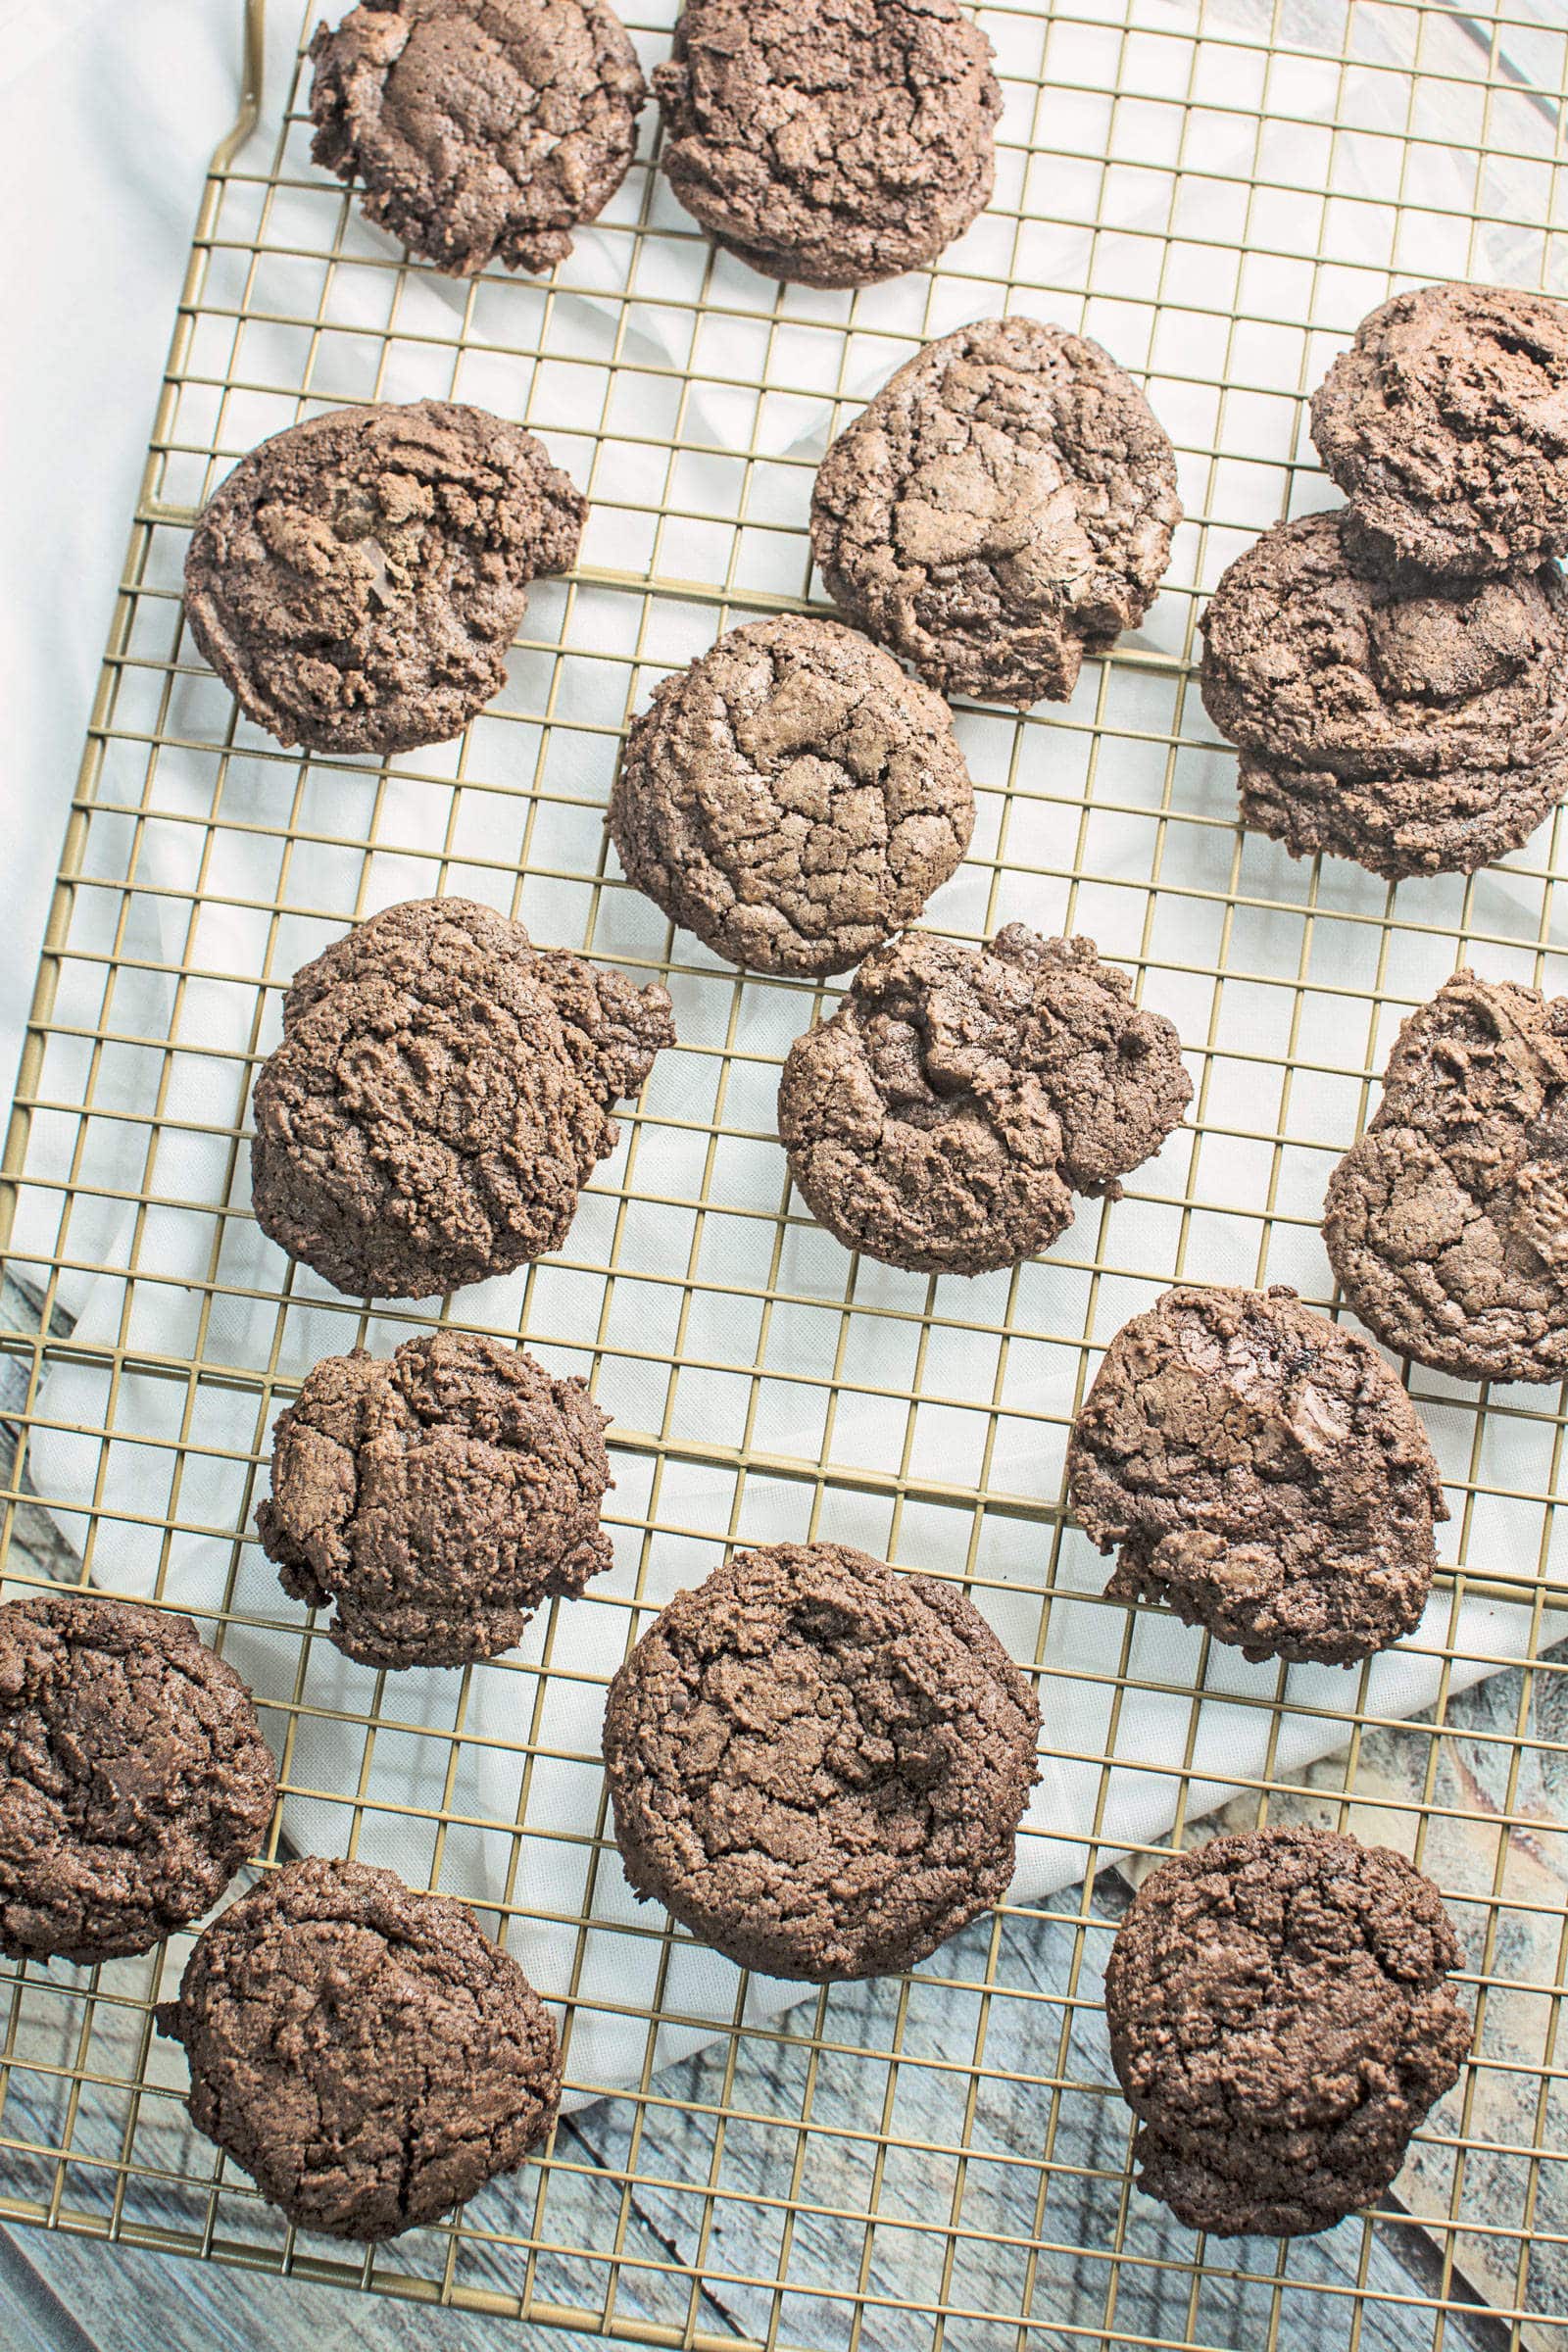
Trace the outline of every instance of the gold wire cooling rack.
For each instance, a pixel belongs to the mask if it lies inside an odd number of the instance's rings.
[[[1396,281],[1465,274],[1568,292],[1567,21],[1555,0],[1083,0],[981,9],[1006,88],[997,200],[936,270],[851,297],[773,286],[713,252],[660,185],[652,117],[627,187],[554,280],[451,282],[405,261],[310,164],[297,58],[281,119],[262,137],[263,6],[250,0],[244,108],[208,179],[50,918],[5,1168],[13,1322],[0,1347],[15,1462],[5,1489],[6,1589],[83,1579],[178,1602],[256,1683],[283,1771],[285,1837],[480,1896],[564,2018],[571,2106],[545,2158],[438,2228],[362,2256],[294,2235],[190,2129],[149,2011],[189,1948],[100,1970],[9,1971],[0,2068],[0,2219],[656,2344],[775,2347],[1544,2347],[1568,2319],[1565,2062],[1556,2028],[1568,1949],[1560,1782],[1568,1712],[1552,1618],[1562,1397],[1415,1377],[1454,1506],[1434,1611],[1396,1659],[1348,1675],[1247,1667],[1157,1616],[1115,1607],[1059,1500],[1064,1435],[1100,1347],[1169,1279],[1287,1280],[1331,1302],[1316,1222],[1325,1175],[1365,1115],[1395,1024],[1456,963],[1560,987],[1561,818],[1486,875],[1389,888],[1339,862],[1298,865],[1234,824],[1234,772],[1191,687],[1199,596],[1252,532],[1327,497],[1303,434],[1304,397],[1361,314]],[[621,730],[653,682],[737,617],[808,600],[808,494],[829,434],[924,336],[1013,307],[1085,326],[1139,371],[1178,446],[1188,516],[1155,612],[1060,709],[958,714],[982,808],[973,854],[928,919],[970,939],[1012,917],[1092,932],[1182,1028],[1198,1087],[1191,1125],[1113,1205],[1089,1205],[1049,1259],[970,1284],[897,1276],[840,1252],[790,1200],[771,1117],[778,1061],[822,994],[731,971],[674,932],[607,864],[601,820]],[[394,1344],[422,1314],[357,1312],[256,1240],[242,1150],[250,1077],[294,965],[364,910],[434,889],[474,894],[675,993],[680,1031],[557,1258],[444,1306],[588,1373],[614,1419],[616,1569],[509,1658],[465,1674],[377,1678],[343,1665],[285,1604],[249,1533],[270,1420],[328,1347]],[[606,1661],[731,1539],[820,1533],[962,1581],[1042,1683],[1047,1800],[1021,1849],[1016,1899],[906,1979],[817,1993],[782,2011],[623,1898],[591,1737]],[[1205,2242],[1135,2191],[1100,2014],[1100,1970],[1130,1881],[1223,1805],[1231,1824],[1306,1815],[1403,1846],[1440,1879],[1464,1937],[1475,2052],[1381,2210],[1322,2240]],[[593,499],[580,569],[536,591],[504,695],[459,744],[374,765],[285,755],[236,716],[181,631],[178,577],[192,514],[239,453],[316,406],[429,394],[474,400],[533,425]],[[673,9],[632,17],[651,61]]]

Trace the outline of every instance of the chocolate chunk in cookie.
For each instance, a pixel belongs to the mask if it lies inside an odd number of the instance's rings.
[[[1043,938],[1015,923],[979,951],[916,931],[868,956],[833,1017],[797,1040],[784,1065],[778,1122],[794,1179],[814,1215],[847,1246],[911,1271],[973,1274],[1014,1263],[1054,1243],[1072,1221],[1075,1194],[1118,1199],[1121,1178],[1152,1155],[1179,1122],[1192,1091],[1171,1022],[1135,1004],[1127,976],[1101,961],[1092,940]]]
[[[655,70],[654,85],[664,121],[663,166],[676,197],[719,244],[767,276],[822,287],[857,287],[927,266],[969,225],[990,198],[994,182],[994,127],[1003,104],[987,37],[953,0],[684,0],[669,63]]]
[[[667,914],[731,961],[764,971],[819,975],[847,968],[911,920],[961,860],[974,824],[973,790],[947,706],[860,634],[810,616],[780,616],[732,630],[689,669],[666,680],[631,729],[610,808],[610,829],[628,875]]]
[[[595,219],[624,179],[635,150],[637,117],[648,92],[625,27],[605,0],[363,0],[335,27],[319,24],[311,46],[313,159],[346,182],[361,182],[365,215],[443,271],[474,274],[494,261],[522,270],[545,270],[570,253],[572,229]]]
[[[452,738],[498,692],[534,577],[567,569],[576,559],[586,502],[531,434],[477,408],[427,401],[405,406],[356,407],[317,416],[265,440],[228,475],[197,520],[185,565],[185,612],[198,646],[249,716],[282,743],[334,753],[393,753]]]
[[[1396,296],[1368,315],[1311,401],[1311,433],[1325,467],[1351,502],[1372,550],[1435,572],[1474,575],[1503,573],[1568,552],[1568,305],[1540,293],[1462,283],[1436,283]]]
[[[1286,1286],[1266,1291],[1173,1289],[1115,1335],[1074,1426],[1066,1457],[1070,1505],[1101,1551],[1120,1550],[1106,1593],[1129,1602],[1153,1596],[1248,1656],[1348,1664],[1388,1645],[1418,1624],[1435,1568],[1434,1522],[1448,1516],[1429,1441],[1405,1390],[1368,1342],[1303,1306]]]
[[[633,1891],[660,1901],[697,1936],[743,1966],[819,1984],[909,1968],[1002,1897],[1013,1874],[1015,1832],[1034,1781],[1039,1713],[1032,1690],[969,1601],[954,1587],[896,1570],[848,1546],[823,1544],[743,1551],[662,1611],[612,1681],[605,1716],[605,1755],[617,1842]]]
[[[1219,1838],[1164,1863],[1143,1884],[1116,1936],[1104,1977],[1111,2055],[1124,2095],[1142,2124],[1133,2149],[1146,2192],[1163,2200],[1186,2226],[1225,2236],[1253,2232],[1292,2235],[1321,2230],[1380,2197],[1397,2174],[1413,2132],[1460,2074],[1473,2027],[1446,1981],[1461,1953],[1438,1888],[1398,1853],[1316,1829],[1278,1828]]]
[[[434,2220],[520,2162],[549,2134],[560,2099],[561,2064],[555,2027],[515,1961],[489,1940],[465,1905],[410,1889],[390,1871],[314,1857],[286,1865],[220,1915],[201,1936],[184,1972],[177,2000],[157,2010],[160,2031],[183,2044],[190,2067],[190,2118],[298,2228],[362,2241],[381,2240]]]
[[[314,1607],[337,1606],[329,1636],[347,1655],[372,1666],[452,1665],[487,1658],[513,1646],[545,1597],[577,1594],[612,1558],[598,1520],[610,1474],[601,1415],[581,1381],[554,1378],[521,1349],[482,1336],[445,1330],[408,1340],[388,1361],[360,1350],[318,1361],[274,1432],[270,1496],[257,1512],[263,1544],[290,1594]]]
[[[1137,386],[1097,343],[1030,318],[983,321],[930,344],[904,366],[830,448],[818,472],[811,510],[812,550],[833,600],[938,690],[1023,705],[1071,695],[1085,654],[1102,653],[1145,616],[1167,565],[1179,508],[1172,446]]]
[[[1242,821],[1283,841],[1292,854],[1347,856],[1389,878],[1478,868],[1520,845],[1568,791],[1568,590],[1554,564],[1487,581],[1447,581],[1378,566],[1351,568],[1346,511],[1306,515],[1269,530],[1227,568],[1203,616],[1202,699],[1217,727],[1241,749]]]
[[[258,1074],[253,1100],[252,1185],[256,1216],[266,1235],[344,1292],[376,1297],[423,1297],[503,1273],[561,1245],[574,1215],[579,1189],[619,1138],[609,1106],[641,1089],[658,1052],[674,1039],[667,991],[637,987],[566,951],[534,948],[522,926],[467,900],[407,902],[360,925],[297,973],[283,1003],[283,1039]]]
[[[1525,986],[1488,981],[1461,970],[1404,1024],[1388,1065],[1381,1103],[1369,1128],[1337,1166],[1326,1196],[1324,1237],[1336,1275],[1356,1314],[1392,1348],[1439,1370],[1475,1380],[1556,1382],[1568,1374],[1568,998],[1547,999]]]
[[[16,1959],[62,1957],[84,1965],[143,1952],[207,1910],[266,1836],[273,1805],[275,1771],[250,1693],[234,1670],[201,1642],[188,1618],[95,1594],[61,1592],[0,1606],[0,1951]]]

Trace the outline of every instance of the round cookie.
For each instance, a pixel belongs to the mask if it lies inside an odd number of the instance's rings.
[[[1066,1461],[1070,1506],[1101,1551],[1120,1550],[1106,1593],[1129,1602],[1153,1596],[1250,1657],[1349,1664],[1391,1644],[1418,1624],[1435,1569],[1434,1523],[1448,1516],[1428,1437],[1403,1387],[1368,1342],[1303,1306],[1284,1285],[1267,1291],[1173,1289],[1115,1335],[1073,1428]]]
[[[616,1839],[633,1891],[659,1900],[698,1937],[745,1967],[818,1984],[901,1971],[913,1965],[1002,1897],[1013,1874],[1015,1833],[1035,1778],[1039,1710],[1032,1690],[969,1601],[949,1585],[900,1572],[846,1545],[776,1545],[740,1553],[662,1611],[610,1684],[603,1738]]]
[[[283,1004],[283,1037],[255,1081],[251,1162],[254,1213],[267,1236],[350,1295],[420,1298],[502,1273],[560,1246],[570,1226],[580,1187],[618,1140],[610,1104],[639,1091],[659,1051],[674,1039],[666,991],[637,987],[566,951],[533,948],[523,927],[475,903],[452,899],[403,903],[360,925],[297,973]]]
[[[554,1378],[521,1349],[482,1336],[444,1330],[406,1341],[388,1361],[360,1350],[318,1361],[274,1431],[270,1497],[259,1506],[258,1532],[287,1592],[315,1608],[336,1604],[329,1637],[347,1655],[371,1666],[453,1665],[488,1658],[514,1645],[548,1595],[575,1595],[612,1560],[599,1507],[611,1481],[601,1414],[580,1381]]]
[[[1394,1349],[1442,1371],[1472,1380],[1556,1382],[1568,1374],[1568,1001],[1462,971],[1404,1023],[1387,1068],[1382,1101],[1369,1128],[1336,1167],[1326,1195],[1324,1236],[1334,1272],[1355,1313]]]
[[[95,1594],[61,1592],[0,1606],[0,1952],[17,1959],[60,1957],[85,1965],[142,1953],[209,1908],[266,1836],[272,1809],[276,1773],[248,1690],[234,1670],[201,1642],[188,1618]]]
[[[1145,2192],[1163,2200],[1186,2226],[1224,2236],[1253,2232],[1292,2235],[1321,2230],[1380,2197],[1399,2171],[1411,2135],[1459,2076],[1473,2028],[1446,1981],[1461,1953],[1438,1888],[1398,1853],[1324,1831],[1284,1827],[1218,1838],[1165,1862],[1144,1882],[1115,1937],[1104,1980],[1112,2060],[1125,2097],[1142,2124],[1133,2148]]]
[[[1484,581],[1449,582],[1378,567],[1351,568],[1344,511],[1306,515],[1267,531],[1226,569],[1200,623],[1205,641],[1200,681],[1204,705],[1219,730],[1241,748],[1242,821],[1283,841],[1294,856],[1330,853],[1351,858],[1386,878],[1475,869],[1518,847],[1568,791],[1568,591],[1555,565]]]
[[[1472,576],[1506,572],[1568,552],[1568,306],[1540,293],[1449,281],[1396,295],[1362,320],[1351,348],[1337,360],[1311,402],[1311,436],[1329,473],[1351,502],[1371,549],[1431,571]]]
[[[760,970],[818,976],[848,968],[912,919],[961,860],[974,825],[973,789],[947,706],[860,634],[810,616],[780,616],[734,629],[689,668],[663,682],[631,729],[610,807],[610,831],[629,878],[668,915],[732,962]]]
[[[308,419],[262,442],[229,474],[200,514],[185,561],[185,612],[197,644],[248,715],[283,744],[339,754],[399,752],[454,737],[497,692],[534,577],[566,569],[575,560],[587,505],[533,435],[475,407],[427,402],[344,409]]]
[[[517,2164],[549,2134],[559,2105],[561,2063],[555,2027],[515,1961],[488,1939],[464,1904],[411,1890],[391,1871],[313,1857],[287,1864],[221,1914],[200,1936],[184,1972],[177,2000],[157,2009],[159,2030],[183,2044],[190,2067],[190,2118],[298,2228],[361,2241],[382,2240],[434,2220]]]
[[[656,69],[653,82],[664,122],[663,166],[675,196],[720,245],[766,276],[821,287],[858,287],[926,266],[969,226],[991,197],[995,176],[994,128],[1003,104],[987,37],[953,0],[684,0],[668,63]]]
[[[1072,1221],[1075,1194],[1116,1199],[1121,1178],[1153,1154],[1180,1120],[1192,1091],[1171,1022],[1135,1004],[1127,975],[1102,962],[1089,939],[1045,939],[1014,923],[978,951],[916,931],[868,956],[833,1017],[795,1041],[783,1069],[777,1115],[793,1178],[816,1219],[848,1247],[910,1271],[971,1275],[1012,1264],[1053,1244]]]
[[[624,25],[605,0],[363,0],[334,28],[320,24],[311,44],[313,159],[345,182],[362,182],[364,214],[439,269],[458,275],[473,274],[495,261],[521,270],[546,270],[570,253],[572,229],[595,219],[625,178],[636,146],[636,119],[648,92]]]
[[[1145,616],[1166,568],[1180,510],[1172,446],[1136,384],[1096,342],[1027,317],[983,321],[929,344],[902,368],[830,447],[817,475],[811,510],[812,550],[831,596],[853,619],[908,662],[935,689],[1019,705],[1070,697],[1085,654],[1102,653]]]

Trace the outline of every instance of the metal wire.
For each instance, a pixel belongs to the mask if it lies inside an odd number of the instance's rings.
[[[554,282],[444,281],[402,259],[311,166],[297,76],[269,161],[256,163],[262,0],[249,0],[246,106],[208,179],[50,918],[0,1195],[32,1322],[0,1338],[17,1462],[4,1492],[5,1589],[99,1573],[132,1547],[220,1645],[258,1630],[298,1644],[293,1690],[267,1702],[286,1790],[345,1852],[418,1831],[432,1885],[468,1838],[508,1841],[502,1919],[564,1934],[568,2082],[606,2096],[563,2125],[545,2158],[453,2223],[360,2257],[296,2238],[188,2128],[149,2012],[189,1949],[95,1971],[10,1971],[0,2068],[0,2218],[662,2345],[1543,2345],[1568,2314],[1558,2006],[1568,1952],[1551,1782],[1568,1747],[1568,1705],[1549,1617],[1564,1399],[1414,1377],[1453,1501],[1431,1703],[1408,1721],[1370,1676],[1231,1678],[1205,1642],[1172,1668],[1108,1602],[1059,1501],[1063,1435],[1109,1332],[1170,1279],[1288,1280],[1330,1304],[1316,1223],[1325,1174],[1365,1116],[1396,1019],[1459,961],[1558,988],[1562,818],[1491,873],[1393,890],[1334,861],[1298,866],[1234,824],[1234,776],[1190,685],[1196,610],[1225,561],[1265,522],[1324,501],[1301,426],[1305,395],[1357,317],[1396,281],[1465,273],[1568,292],[1567,31],[1556,0],[1102,0],[982,9],[1007,90],[997,201],[936,271],[853,297],[776,288],[712,253],[656,177],[654,135],[608,219]],[[334,1346],[393,1344],[422,1311],[358,1312],[279,1267],[274,1291],[234,1250],[250,1225],[242,1150],[249,1080],[293,965],[368,906],[439,888],[509,905],[538,932],[673,987],[681,1032],[556,1260],[444,1307],[588,1372],[615,1419],[617,1573],[572,1607],[637,1623],[740,1535],[831,1533],[965,1582],[1044,1677],[1065,1624],[1104,1732],[1076,1745],[1047,1705],[1045,1754],[1095,1795],[1084,1884],[980,1924],[910,1979],[827,1992],[781,2016],[692,2008],[679,1938],[622,1905],[602,1803],[593,1837],[561,1836],[548,1776],[595,1762],[555,1734],[555,1698],[582,1680],[572,1613],[556,1607],[521,1653],[447,1680],[439,1719],[383,1676],[362,1707],[322,1694],[320,1636],[302,1632],[246,1535],[270,1427],[331,1317]],[[1199,1085],[1189,1133],[1038,1264],[967,1286],[894,1279],[829,1246],[789,1199],[770,1110],[779,1060],[822,992],[730,972],[608,871],[599,822],[620,734],[654,680],[738,617],[811,601],[805,510],[828,436],[925,335],[1011,307],[1085,325],[1143,374],[1179,448],[1189,518],[1149,629],[1091,670],[1067,709],[959,714],[982,808],[973,856],[931,918],[973,939],[1012,916],[1092,933],[1180,1023]],[[1233,1823],[1305,1812],[1403,1846],[1440,1878],[1466,1938],[1476,2053],[1384,2210],[1322,2247],[1193,2240],[1128,2187],[1129,2128],[1094,2032],[1125,1841],[1106,1832],[1118,1768],[1163,1789],[1170,1830],[1121,1866],[1189,1838],[1217,1799],[1200,1728],[1216,1690],[1261,1760],[1229,1775]],[[460,744],[371,767],[288,755],[242,724],[181,632],[178,570],[195,510],[245,448],[317,406],[429,394],[474,399],[535,426],[593,500],[581,567],[535,595],[504,696]],[[572,2067],[571,2022],[589,2007],[641,2029],[638,2079],[618,2088]],[[380,1777],[400,1744],[438,1758],[436,1798],[399,1808]],[[55,1439],[90,1449],[90,1474],[61,1494],[33,1475]],[[658,1996],[619,1998],[613,1952],[658,1951]],[[323,1786],[309,1763],[319,1729],[358,1742],[355,1771]],[[93,1277],[124,1285],[110,1334],[74,1319]],[[182,1154],[219,1150],[220,1197],[181,1182]],[[62,1416],[60,1371],[96,1381],[93,1415]],[[220,1565],[194,1605],[178,1568],[190,1545]],[[170,1255],[171,1215],[207,1240],[203,1264]],[[1156,1700],[1186,1727],[1153,1746],[1136,1729]],[[581,1907],[541,1904],[572,1853]],[[710,2041],[672,2070],[664,2034]],[[507,1809],[474,1757],[513,1772]]]

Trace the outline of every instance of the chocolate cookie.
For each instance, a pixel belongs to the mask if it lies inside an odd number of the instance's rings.
[[[1387,877],[1476,869],[1522,843],[1568,790],[1568,590],[1554,564],[1492,580],[1447,582],[1383,566],[1353,568],[1348,559],[1346,511],[1304,516],[1270,530],[1228,567],[1203,616],[1202,700],[1217,727],[1241,749],[1242,821],[1283,841],[1294,856],[1330,851]]]
[[[274,1804],[275,1769],[248,1690],[234,1671],[201,1642],[188,1618],[95,1594],[60,1592],[0,1606],[0,1952],[19,1959],[60,1957],[85,1965],[142,1953],[209,1908],[265,1837]]]
[[[580,1381],[555,1379],[522,1350],[481,1336],[446,1330],[409,1340],[386,1361],[362,1350],[318,1361],[275,1428],[270,1496],[258,1511],[258,1532],[287,1592],[314,1607],[337,1606],[329,1636],[346,1654],[371,1666],[453,1665],[490,1657],[514,1645],[546,1596],[576,1594],[612,1561],[611,1545],[598,1525],[601,1501],[612,1481],[602,1432],[607,1423]]]
[[[648,92],[621,20],[601,0],[363,0],[334,27],[318,25],[309,53],[316,72],[310,97],[314,160],[345,182],[362,181],[364,214],[443,271],[474,274],[495,260],[520,270],[546,270],[570,253],[572,229],[595,219],[624,179],[635,150],[637,117]]]
[[[1398,1853],[1324,1831],[1284,1827],[1218,1838],[1165,1862],[1143,1884],[1116,1936],[1104,1977],[1111,2055],[1123,2092],[1142,2125],[1133,2149],[1144,2186],[1189,2227],[1226,2236],[1252,2232],[1291,2235],[1321,2230],[1380,2197],[1398,2172],[1413,2132],[1460,2075],[1473,2028],[1446,1979],[1460,1961],[1458,1942],[1437,1887]]]
[[[608,813],[611,833],[629,878],[670,917],[735,963],[765,971],[819,975],[847,968],[911,920],[963,858],[974,823],[973,790],[947,706],[860,634],[813,617],[780,616],[734,629],[688,669],[664,681],[631,730]]]
[[[794,1180],[816,1218],[849,1247],[911,1271],[971,1274],[1009,1265],[1051,1245],[1072,1221],[1075,1193],[1116,1199],[1122,1177],[1153,1154],[1180,1120],[1192,1091],[1171,1022],[1135,1004],[1126,974],[1102,962],[1089,939],[1047,940],[1014,923],[979,951],[916,931],[868,956],[833,1017],[796,1041],[784,1065],[778,1124]]]
[[[427,401],[405,406],[353,407],[311,418],[264,441],[226,477],[196,522],[185,564],[185,612],[198,646],[249,715],[281,743],[334,753],[394,753],[451,738],[495,695],[535,576],[565,570],[575,560],[587,506],[531,434],[477,408]]]
[[[1121,1550],[1106,1593],[1129,1602],[1153,1596],[1250,1657],[1348,1664],[1388,1645],[1418,1624],[1435,1568],[1434,1522],[1448,1517],[1432,1449],[1405,1390],[1368,1342],[1302,1306],[1290,1288],[1173,1290],[1122,1327],[1107,1351],[1068,1442],[1067,1478],[1071,1507],[1101,1551]]]
[[[1502,573],[1568,552],[1568,307],[1541,293],[1462,283],[1439,283],[1397,295],[1363,319],[1350,350],[1336,361],[1311,403],[1311,436],[1330,475],[1349,497],[1372,549],[1435,572],[1474,575]]]
[[[1179,510],[1172,446],[1134,381],[1093,341],[1030,318],[987,320],[931,343],[897,371],[867,408],[831,445],[817,475],[811,510],[812,550],[830,593],[849,614],[939,690],[1023,705],[1071,695],[1085,653],[1105,653],[1122,631],[1142,621],[1167,565]]]
[[[676,197],[719,244],[767,276],[823,287],[860,287],[929,264],[971,223],[990,198],[994,182],[994,127],[1003,105],[988,39],[953,0],[686,0],[675,29],[671,60],[653,74],[664,124],[663,166]]]
[[[1327,1189],[1324,1235],[1334,1271],[1356,1314],[1394,1349],[1464,1379],[1555,1383],[1568,1373],[1568,998],[1547,999],[1520,985],[1489,982],[1460,970],[1403,1025],[1386,1071],[1383,1099],[1369,1129],[1339,1163]]]
[[[282,1041],[259,1072],[253,1099],[252,1186],[256,1217],[266,1235],[344,1292],[374,1297],[424,1297],[506,1272],[560,1246],[571,1223],[580,1187],[619,1139],[609,1105],[640,1090],[659,1051],[674,1039],[666,991],[637,987],[566,951],[533,948],[523,927],[472,902],[451,899],[403,903],[361,924],[297,973],[284,1001]]]
[[[969,1601],[953,1587],[896,1570],[850,1547],[826,1544],[743,1551],[662,1611],[611,1683],[605,1720],[605,1756],[618,1846],[634,1892],[662,1902],[694,1935],[745,1967],[820,1984],[909,1968],[1002,1897],[1013,1874],[1015,1833],[1034,1780],[1039,1712],[1032,1690]]]
[[[489,1940],[465,1905],[410,1889],[390,1871],[314,1857],[286,1865],[222,1913],[201,1936],[184,1972],[177,2000],[157,2009],[160,2030],[184,2045],[190,2068],[190,2115],[197,2128],[254,2179],[262,2193],[301,2229],[363,2241],[385,2239],[437,2218],[521,2160],[549,2134],[560,2099],[561,2066],[555,2027],[515,1961]]]

